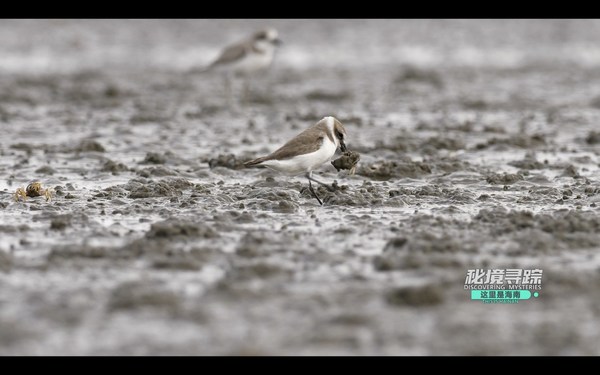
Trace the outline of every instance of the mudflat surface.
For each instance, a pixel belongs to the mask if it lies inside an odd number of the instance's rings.
[[[271,20],[285,42],[270,73],[251,82],[251,93],[242,100],[239,81],[234,106],[228,106],[221,77],[188,73],[190,68],[208,63],[224,45],[265,24],[260,21],[110,21],[10,20],[0,23],[0,331],[0,354],[275,354],[412,355],[449,354],[600,355],[600,318],[600,201],[600,50],[595,44],[599,21],[384,21]],[[338,185],[335,192],[319,187],[323,207],[309,193],[305,179],[286,177],[265,169],[243,169],[242,162],[270,152],[326,115],[334,115],[347,127],[347,147],[361,155],[354,176],[324,164],[315,177]],[[485,305],[471,300],[463,287],[466,271],[475,268],[539,268],[545,271],[539,298],[512,305]],[[38,197],[15,203],[13,193],[34,180],[55,191],[51,201]]]

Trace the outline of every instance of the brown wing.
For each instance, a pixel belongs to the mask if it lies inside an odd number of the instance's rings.
[[[322,145],[324,135],[320,132],[315,132],[313,128],[310,128],[300,134],[266,157],[263,161],[275,159],[282,160],[291,158],[297,155],[301,155],[311,153],[317,151]]]
[[[211,65],[212,66],[218,65],[227,64],[237,61],[244,57],[247,53],[248,47],[244,44],[238,44],[225,48],[221,54]]]

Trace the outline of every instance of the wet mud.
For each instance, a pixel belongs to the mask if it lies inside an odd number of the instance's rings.
[[[600,86],[597,65],[576,68],[547,56],[570,57],[552,43],[539,50],[503,38],[507,27],[532,43],[554,23],[541,20],[507,26],[493,21],[424,21],[440,33],[415,32],[420,25],[409,20],[331,21],[272,20],[290,47],[281,50],[272,72],[252,80],[248,97],[242,99],[240,82],[234,82],[234,104],[230,105],[220,77],[191,74],[189,68],[210,60],[223,42],[224,24],[234,37],[262,24],[258,20],[204,21],[7,20],[0,25],[0,40],[6,57],[0,69],[0,354],[203,355],[381,354],[386,355],[599,355],[600,334],[600,215],[600,137],[598,131]],[[333,187],[314,186],[323,203],[321,207],[311,194],[305,177],[286,177],[266,168],[243,168],[243,162],[272,151],[326,115],[334,115],[346,126],[348,153],[338,153],[313,174]],[[463,287],[467,269],[543,268],[541,297],[514,305],[487,305],[471,300]],[[34,181],[53,191],[50,201],[43,194],[16,201],[14,193]],[[495,50],[478,37],[480,28],[492,30],[506,48]],[[445,59],[466,29],[473,47]],[[63,50],[49,64],[36,49],[39,42]],[[37,30],[34,46],[10,37],[18,31]],[[334,45],[339,53],[315,60],[307,58]],[[372,47],[369,53],[356,55],[354,39]],[[107,26],[115,29],[117,42],[100,38]],[[574,42],[586,41],[589,34],[572,30]],[[407,37],[416,47],[395,52]]]

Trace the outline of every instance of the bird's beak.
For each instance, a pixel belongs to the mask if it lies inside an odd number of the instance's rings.
[[[342,140],[340,140],[340,148],[342,152],[346,152],[347,148],[344,141]]]
[[[277,46],[279,46],[283,44],[282,40],[278,38],[277,38],[273,40],[273,44]]]

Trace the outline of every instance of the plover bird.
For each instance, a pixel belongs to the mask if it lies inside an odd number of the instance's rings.
[[[219,57],[206,68],[206,70],[212,70],[230,72],[239,75],[247,75],[252,74],[257,71],[265,70],[270,66],[274,58],[276,47],[281,44],[281,40],[279,39],[277,30],[272,28],[268,28],[257,32],[250,38],[228,46],[220,53]]]
[[[311,183],[313,181],[325,186],[331,190],[330,186],[313,178],[312,175],[313,170],[330,160],[334,155],[338,147],[345,153],[346,147],[345,142],[346,132],[341,122],[332,116],[329,116],[324,118],[311,127],[296,136],[271,154],[246,162],[244,166],[249,167],[263,165],[269,168],[283,173],[292,176],[304,174],[309,182],[309,189],[311,193],[318,201],[322,205],[323,203],[314,190]]]
[[[255,33],[249,38],[228,46],[222,50],[219,56],[209,65],[199,72],[217,72],[225,74],[225,86],[228,96],[231,97],[231,76],[241,76],[246,79],[244,87],[244,95],[246,95],[249,89],[248,79],[257,73],[266,71],[271,65],[274,59],[276,49],[281,43],[277,30],[270,28],[266,28]]]

